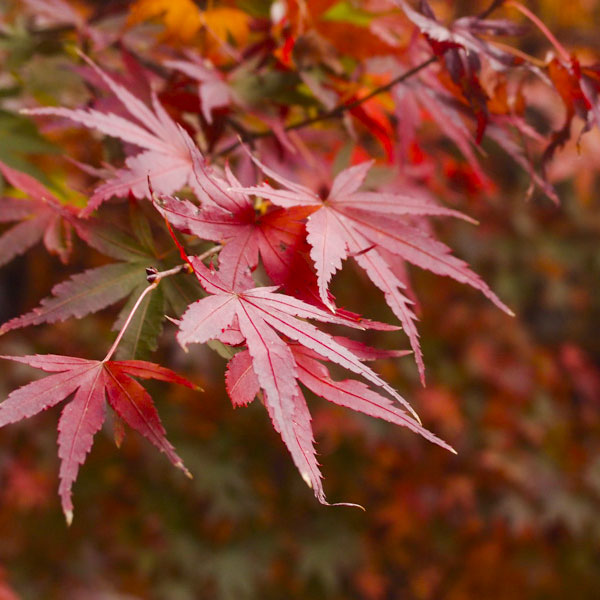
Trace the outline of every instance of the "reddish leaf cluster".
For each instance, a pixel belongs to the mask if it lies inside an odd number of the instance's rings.
[[[443,26],[425,0],[417,10],[404,0],[368,4],[364,11],[349,3],[319,3],[303,11],[275,1],[268,13],[251,16],[238,8],[224,7],[203,11],[191,4],[137,2],[127,22],[130,28],[147,19],[163,18],[166,34],[145,58],[126,35],[119,40],[127,75],[112,74],[84,55],[77,71],[98,97],[82,107],[25,108],[23,114],[58,117],[58,130],[74,123],[120,141],[124,163],[100,168],[77,164],[96,180],[87,205],[80,213],[30,177],[0,163],[5,179],[28,198],[2,198],[1,221],[20,222],[0,237],[3,263],[41,240],[65,262],[71,250],[71,228],[92,248],[121,262],[98,266],[57,285],[36,309],[1,326],[0,332],[82,316],[129,298],[116,324],[121,351],[135,356],[156,348],[166,311],[172,313],[180,345],[210,342],[230,356],[226,380],[232,402],[239,407],[260,396],[300,472],[319,500],[325,503],[307,404],[300,385],[328,401],[405,426],[447,449],[452,448],[424,429],[410,405],[364,362],[378,352],[324,331],[325,324],[388,330],[398,327],[373,321],[338,306],[330,288],[334,276],[351,257],[383,296],[408,337],[422,383],[426,375],[409,269],[412,265],[472,286],[509,315],[511,311],[473,270],[436,236],[432,220],[441,216],[475,221],[437,200],[448,188],[440,181],[439,164],[456,164],[475,187],[489,182],[477,153],[488,138],[509,153],[547,197],[558,199],[550,182],[534,166],[530,147],[546,143],[544,161],[568,138],[575,114],[584,119],[584,131],[600,121],[598,68],[579,66],[528,9],[514,0],[495,2],[483,16],[463,17]],[[74,394],[59,422],[60,490],[66,515],[71,515],[70,487],[104,419],[104,396],[119,416],[182,466],[168,442],[149,396],[130,376],[149,377],[192,385],[160,366],[132,360],[111,362],[113,348],[103,362],[54,356],[14,359],[57,373],[14,392],[0,409],[3,425],[31,415]],[[549,142],[525,118],[523,87],[526,76],[554,84],[567,108],[566,124]],[[487,18],[500,7],[520,11],[544,32],[560,55],[544,64],[495,39],[522,35],[523,26],[503,18]],[[116,44],[97,24],[103,13],[87,18],[60,0],[50,13],[36,1],[27,2],[34,15],[68,24],[100,55]],[[434,125],[443,140],[450,140],[465,158],[430,156],[421,142],[421,124]],[[340,42],[339,30],[365,28],[365,57]],[[112,199],[129,199],[130,228],[120,228],[105,215],[124,206]],[[322,361],[334,362],[382,391],[374,391],[363,380],[334,380]],[[164,42],[175,39],[178,30],[187,43],[198,34],[201,53],[165,47]]]

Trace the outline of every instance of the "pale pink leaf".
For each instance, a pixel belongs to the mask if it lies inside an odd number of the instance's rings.
[[[29,365],[29,366],[40,369],[47,372],[52,372],[67,371],[75,369],[81,366],[94,366],[97,362],[82,358],[57,355],[47,354],[43,355],[9,356],[1,354],[0,358]]]
[[[315,394],[334,403],[368,415],[377,418],[383,419],[395,424],[406,427],[433,443],[453,452],[452,447],[427,430],[412,418],[393,404],[389,399],[371,390],[362,382],[354,380],[333,381],[326,367],[313,359],[304,355],[302,349],[294,352],[298,368],[299,378],[301,382]]]
[[[328,296],[328,287],[333,275],[342,268],[342,261],[346,259],[348,254],[344,228],[340,223],[335,211],[325,207],[310,215],[307,222],[307,240],[311,246],[310,255],[315,265],[318,277],[318,287],[321,298],[326,305],[331,306]]]
[[[367,366],[362,364],[359,359],[343,346],[335,341],[332,336],[321,331],[309,323],[299,321],[280,311],[275,311],[260,307],[262,317],[264,321],[288,337],[315,351],[327,359],[363,377],[377,386],[382,388],[408,409],[418,419],[417,415],[407,401]],[[247,306],[248,301],[244,301],[242,305]]]
[[[59,403],[75,391],[80,385],[82,375],[90,368],[82,367],[77,370],[58,373],[30,383],[12,392],[0,405],[0,427],[30,417]]]
[[[101,427],[105,418],[105,393],[103,380],[105,375],[100,362],[95,368],[90,370],[78,379],[78,389],[72,401],[65,406],[59,420],[58,453],[61,463],[59,474],[59,494],[61,498],[63,511],[69,524],[72,519],[73,509],[71,489],[79,470],[92,446],[94,436]]]
[[[335,205],[341,209],[349,208],[359,212],[369,212],[380,213],[387,215],[444,216],[455,217],[476,225],[477,221],[459,211],[447,208],[422,199],[401,194],[395,194],[376,192],[357,192],[351,196],[339,200]]]
[[[252,359],[248,351],[242,351],[234,355],[228,363],[225,377],[227,392],[234,406],[245,406],[252,402],[259,391],[260,385],[252,365]]]
[[[230,325],[236,313],[236,307],[238,303],[233,295],[216,295],[203,298],[190,305],[181,318],[177,337],[178,341],[184,349],[191,343],[202,343],[215,338]]]
[[[246,340],[246,344],[253,361],[253,368],[262,389],[270,396],[273,403],[279,403],[291,400],[296,391],[294,359],[289,348],[263,319],[265,313],[247,302],[239,302],[237,312],[239,327]]]
[[[375,161],[371,160],[356,165],[343,170],[336,176],[333,182],[328,196],[331,201],[340,202],[346,197],[351,195],[359,189],[363,183],[368,172],[372,167]]]
[[[300,389],[297,385],[295,395],[284,404],[273,398],[266,392],[265,397],[265,403],[275,429],[281,436],[292,457],[294,462],[306,484],[311,488],[321,504],[328,504],[326,500],[322,485],[322,478],[316,458],[311,423],[311,417],[305,400]]]
[[[106,114],[93,109],[73,109],[45,107],[41,108],[23,110],[22,113],[30,115],[55,116],[71,120],[81,124],[88,128],[97,130],[105,134],[122,140],[148,150],[166,154],[170,152],[170,145],[143,127],[113,113]]]

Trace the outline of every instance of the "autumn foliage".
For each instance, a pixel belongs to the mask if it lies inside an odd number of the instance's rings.
[[[167,503],[187,485],[196,485],[216,514],[195,532],[239,557],[198,570],[183,568],[190,598],[208,581],[208,598],[253,598],[261,579],[284,591],[272,597],[441,598],[561,597],[561,585],[538,560],[526,582],[510,556],[511,548],[546,543],[546,523],[531,516],[546,499],[528,480],[536,477],[526,445],[546,446],[549,436],[561,438],[549,452],[568,452],[572,467],[598,494],[597,442],[586,441],[599,424],[600,375],[583,340],[536,325],[552,302],[538,290],[569,279],[564,253],[545,253],[545,230],[576,237],[559,216],[566,210],[580,226],[591,212],[600,135],[600,65],[592,48],[561,40],[560,20],[551,17],[550,3],[474,2],[287,0],[249,2],[28,0],[10,3],[2,15],[0,49],[9,82],[0,98],[0,171],[5,182],[0,199],[0,266],[22,273],[23,307],[12,302],[0,327],[2,357],[48,373],[21,387],[26,371],[8,371],[12,389],[0,405],[0,428],[65,403],[58,417],[59,496],[68,523],[95,498],[88,490],[79,502],[75,482],[88,456],[98,474],[106,467],[89,451],[105,425],[124,458],[97,443],[118,484],[126,483],[133,510],[150,480]],[[301,492],[287,465],[288,457],[320,503],[365,508],[372,527],[355,540],[340,528],[361,512],[310,507],[340,548],[347,542],[348,556],[333,560],[323,539],[326,568],[318,558],[306,559],[305,578],[292,575],[284,553],[302,555]],[[12,503],[49,504],[46,479],[26,454],[10,450],[5,476]],[[295,541],[272,548],[247,532],[257,528],[287,526],[277,511],[288,504]],[[160,457],[142,458],[130,429],[146,439],[198,485],[153,469]],[[569,314],[591,315],[596,309],[584,287],[566,287]],[[121,461],[142,461],[152,472],[144,483],[119,472]],[[495,502],[497,476],[510,488],[530,487],[483,515]],[[578,398],[572,411],[559,401],[543,419],[545,391],[557,398]],[[238,564],[240,579],[254,559],[263,566],[242,584],[226,582]],[[472,565],[462,578],[453,576],[452,547]],[[156,594],[133,577],[121,587],[144,598]],[[585,524],[594,499],[564,513]],[[158,597],[173,597],[167,560]],[[235,408],[248,415],[235,422],[223,404],[225,392]],[[558,424],[563,418],[586,434],[578,441]],[[559,494],[566,489],[548,475],[539,485]],[[22,426],[23,436],[52,422],[36,420]],[[211,459],[193,450],[193,443],[216,449]],[[498,563],[507,576],[501,585],[490,573]],[[117,524],[128,518],[121,504],[113,506]],[[277,467],[258,476],[250,462]],[[151,393],[137,379],[163,381]],[[229,456],[236,443],[250,456],[242,459]],[[192,561],[206,562],[206,553],[194,545]],[[384,421],[408,429],[419,437],[379,425]],[[187,520],[193,512],[193,500],[180,506]],[[465,540],[443,545],[459,528]],[[419,536],[435,526],[428,548]],[[581,561],[595,542],[585,537]],[[597,233],[596,215],[586,225]]]

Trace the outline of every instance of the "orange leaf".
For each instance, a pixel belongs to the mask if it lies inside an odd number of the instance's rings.
[[[133,5],[130,11],[128,23],[132,25],[149,20],[158,20],[165,26],[165,38],[182,43],[189,43],[193,41],[201,30],[205,28],[214,41],[225,42],[232,38],[238,45],[243,45],[248,38],[250,17],[244,12],[235,8],[221,7],[203,11],[191,0],[137,0]]]
[[[201,11],[192,0],[137,0],[131,8],[128,21],[131,26],[150,19],[157,19],[164,24],[166,37],[183,42],[190,42],[197,34],[203,24]]]
[[[210,34],[219,40],[225,42],[230,38],[234,40],[238,46],[245,44],[249,33],[249,15],[239,9],[224,7],[220,7],[205,11],[202,15],[203,22]]]

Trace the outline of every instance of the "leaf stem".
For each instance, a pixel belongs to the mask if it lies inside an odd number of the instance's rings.
[[[177,274],[185,270],[191,272],[188,263],[183,263],[168,270],[163,271],[159,272],[154,268],[150,268],[146,269],[147,277],[147,281],[150,283],[159,283],[162,278]]]
[[[140,295],[127,318],[117,337],[102,362],[107,362],[112,356],[116,350],[122,338],[134,315],[146,295],[155,289],[160,284],[160,279],[157,279],[146,288]]]
[[[508,0],[505,6],[513,7],[524,15],[537,26],[542,33],[554,47],[563,61],[568,64],[571,62],[571,57],[567,51],[545,25],[534,13],[521,3],[515,0]]]
[[[336,118],[360,105],[374,97],[387,91],[426,68],[437,60],[437,56],[431,56],[430,58],[403,73],[384,85],[376,88],[366,95],[351,102],[341,104],[328,111],[286,126],[283,130],[288,131],[296,130],[319,122]],[[245,142],[250,142],[256,139],[274,136],[274,131],[270,128],[269,130],[258,132],[249,132],[242,135],[242,140],[231,144],[214,155],[216,157],[222,156],[228,154]]]
[[[160,272],[151,267],[146,270],[147,274],[147,279],[150,284],[140,295],[135,303],[117,337],[102,362],[108,362],[116,350],[137,310],[146,296],[158,286],[162,279],[179,273],[186,270],[189,274],[193,272],[191,265],[187,263],[183,263],[170,269]],[[222,247],[221,245],[216,245],[197,257],[202,260],[220,251]]]

